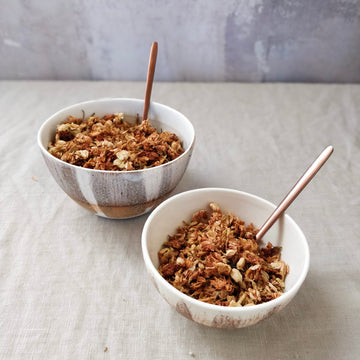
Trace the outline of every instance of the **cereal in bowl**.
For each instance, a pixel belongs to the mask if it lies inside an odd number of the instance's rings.
[[[269,242],[266,247],[260,248],[255,238],[257,231],[252,223],[247,225],[232,214],[228,213],[224,214],[216,203],[209,203],[210,210],[201,210],[194,214],[190,223],[185,223],[179,227],[174,235],[169,236],[158,253],[159,263],[159,273],[172,285],[183,293],[203,302],[224,306],[250,306],[270,301],[278,297],[285,291],[285,278],[289,271],[288,265],[281,258],[281,247],[274,247]]]
[[[68,163],[86,168],[101,170],[122,171],[138,170],[157,166],[175,159],[184,152],[181,142],[177,135],[166,131],[158,132],[146,119],[139,123],[138,118],[136,124],[132,124],[124,120],[124,114],[119,113],[115,114],[108,114],[101,118],[93,115],[86,119],[69,116],[66,120],[57,126],[55,138],[48,146],[49,153]]]

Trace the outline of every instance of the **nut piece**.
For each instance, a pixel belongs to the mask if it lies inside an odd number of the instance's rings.
[[[234,268],[232,268],[231,271],[230,275],[233,280],[237,283],[241,283],[243,279],[243,278],[239,270]]]
[[[216,203],[212,202],[209,204],[209,206],[212,210],[212,211],[216,212],[220,212],[220,208],[219,207]]]
[[[125,150],[122,150],[116,153],[116,157],[121,161],[126,161],[129,157],[129,152]]]
[[[270,265],[273,269],[280,269],[281,267],[281,263],[278,261],[274,262],[271,262]]]
[[[225,275],[229,275],[231,271],[231,267],[229,265],[219,262],[217,264],[216,262],[216,267],[219,273]]]
[[[185,260],[183,258],[179,257],[177,257],[176,262],[177,265],[184,265],[185,264]]]
[[[226,251],[225,257],[228,259],[232,258],[236,253],[236,251],[232,249],[230,249]]]
[[[79,158],[86,159],[89,157],[89,152],[86,150],[79,150],[75,152],[75,155],[79,157]]]
[[[236,268],[240,270],[243,269],[243,268],[245,264],[245,258],[241,257],[237,263],[236,266]]]

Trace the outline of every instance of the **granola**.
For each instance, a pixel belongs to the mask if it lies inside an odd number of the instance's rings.
[[[257,231],[252,223],[248,225],[230,213],[223,214],[219,207],[216,203],[209,203],[210,210],[201,210],[194,214],[190,223],[185,223],[179,227],[174,235],[169,236],[158,253],[159,263],[159,273],[172,285],[183,293],[201,301],[222,306],[250,306],[269,301],[278,297],[284,292],[286,275],[289,271],[288,265],[281,258],[281,248],[272,246],[270,242],[261,249],[255,239]]]
[[[160,165],[175,159],[184,152],[182,145],[177,135],[166,131],[157,132],[156,128],[152,127],[147,119],[139,123],[138,117],[135,125],[125,121],[123,113],[105,115],[102,119],[93,115],[86,119],[70,116],[57,127],[55,138],[48,146],[48,150],[51,154],[65,162],[82,167],[101,170],[122,171],[138,170]]]

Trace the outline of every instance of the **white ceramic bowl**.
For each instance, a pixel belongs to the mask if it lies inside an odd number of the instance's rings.
[[[307,274],[309,266],[309,248],[305,237],[298,225],[287,215],[281,217],[265,235],[259,246],[264,246],[269,241],[275,246],[282,246],[282,259],[289,265],[290,271],[286,278],[285,285],[285,292],[280,297],[268,302],[248,307],[226,307],[205,303],[187,296],[168,283],[158,272],[159,263],[157,254],[168,235],[173,235],[177,227],[182,225],[183,220],[190,221],[192,214],[199,210],[207,208],[210,202],[216,202],[224,212],[231,212],[247,223],[253,222],[256,227],[260,227],[274,209],[275,205],[259,197],[243,192],[229,189],[213,188],[203,188],[178,194],[168,199],[158,206],[150,215],[145,223],[142,235],[142,250],[146,267],[157,290],[166,301],[182,315],[200,324],[218,328],[240,328],[255,324],[285,307],[293,298],[301,286]]]
[[[47,150],[48,143],[54,138],[57,126],[70,115],[81,118],[84,110],[86,118],[94,113],[100,117],[109,114],[121,112],[125,114],[125,119],[129,121],[134,120],[137,114],[142,114],[143,108],[143,100],[126,98],[108,98],[79,103],[60,110],[45,121],[38,133],[38,144],[47,165],[52,175],[60,187],[75,201],[89,211],[98,215],[111,218],[129,218],[143,214],[151,210],[168,196],[181,179],[187,167],[193,149],[195,138],[194,128],[191,123],[184,115],[172,108],[155,102],[151,102],[149,112],[150,124],[154,126],[159,130],[167,130],[176,134],[182,142],[184,150],[183,154],[174,160],[156,167],[141,170],[127,171],[107,171],[88,169],[70,164],[62,161],[50,154]]]

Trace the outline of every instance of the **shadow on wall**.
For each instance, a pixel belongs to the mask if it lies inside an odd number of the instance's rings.
[[[133,0],[129,2],[113,0],[76,0],[65,2],[26,0],[14,0],[10,2],[0,0],[3,5],[0,14],[0,57],[1,79],[68,80],[145,80],[150,46],[153,41],[159,41],[159,50],[156,77],[157,81],[233,81],[256,82],[360,82],[360,63],[358,59],[360,48],[360,2],[343,0],[307,2],[300,0],[255,0],[250,2],[245,0],[225,0],[221,2],[214,0],[186,0],[179,2]]]

